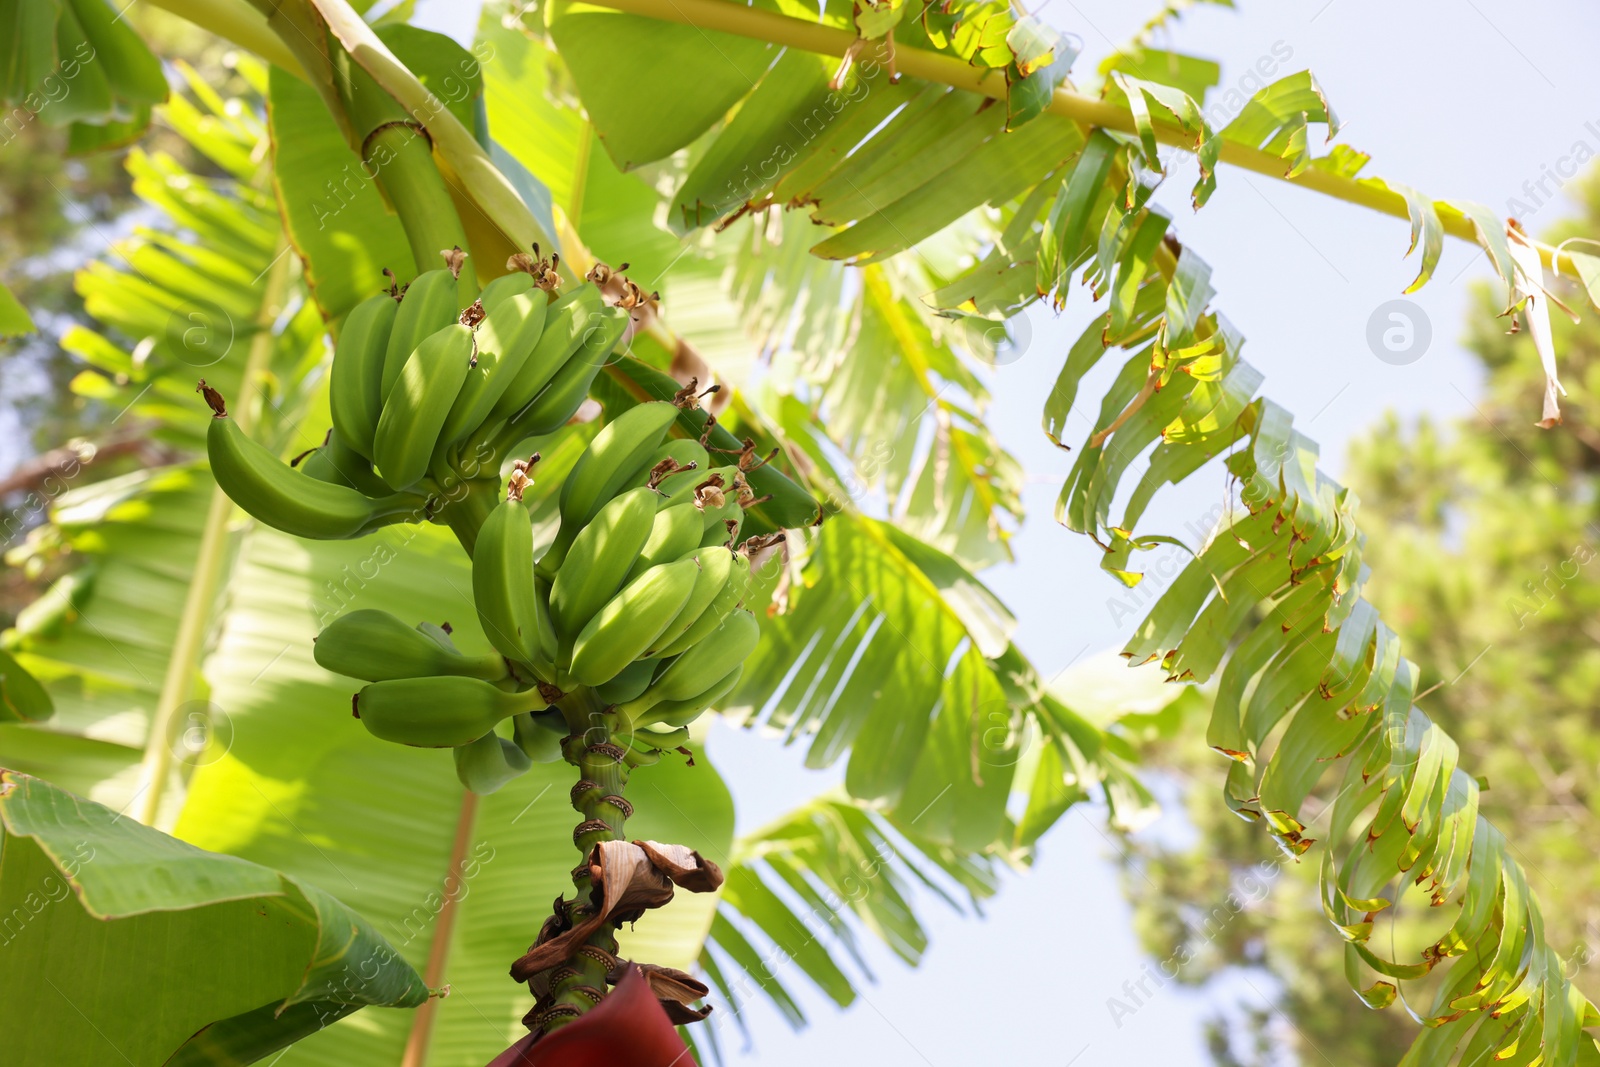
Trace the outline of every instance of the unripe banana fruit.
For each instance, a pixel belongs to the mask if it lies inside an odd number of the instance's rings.
[[[220,413],[212,419],[207,431],[207,453],[217,483],[236,504],[259,521],[289,534],[312,539],[347,539],[384,524],[420,517],[424,507],[423,498],[411,493],[396,493],[375,500],[348,486],[324,482],[298,473],[263,446],[246,436],[232,418]]]
[[[699,695],[682,700],[659,702],[641,714],[637,725],[654,725],[672,728],[687,726],[707,710],[716,705],[732,692],[742,675],[743,667],[742,663]]]
[[[424,339],[457,320],[461,310],[457,300],[457,279],[449,270],[439,269],[422,273],[407,286],[400,300],[386,346],[380,388],[380,401],[386,405],[403,368],[416,348]]]
[[[544,713],[521,713],[513,718],[513,736],[518,747],[535,763],[546,763],[557,762],[563,758],[561,742],[568,732],[566,724],[560,713],[552,711]]]
[[[677,619],[662,636],[660,647],[650,652],[664,659],[679,655],[702,641],[717,629],[726,617],[739,608],[748,592],[751,576],[748,564],[722,546],[700,549],[696,554],[702,566],[701,578],[715,588],[708,603],[688,619],[690,611],[702,598],[703,592],[698,583],[683,613],[683,625],[679,627]]]
[[[529,405],[564,366],[582,344],[591,316],[604,306],[597,287],[585,284],[565,292],[548,303],[544,325],[537,343],[504,392],[490,409],[489,422],[511,418]]]
[[[641,658],[626,666],[610,680],[595,687],[596,693],[604,704],[613,706],[638,698],[648,687],[660,662],[653,659]]]
[[[427,336],[405,362],[393,387],[384,404],[373,442],[374,461],[381,476],[388,484],[403,488],[418,484],[426,475],[440,432],[472,366],[474,338],[472,330],[458,321]]]
[[[479,529],[473,552],[473,595],[481,626],[493,645],[508,659],[529,665],[548,663],[555,650],[541,648],[542,627],[537,614],[544,609],[535,591],[531,517],[519,499],[508,499],[497,505]]]
[[[550,611],[553,628],[558,640],[569,645],[598,610],[619,590],[649,536],[657,510],[653,492],[641,487],[611,499],[577,536],[555,576],[551,588]]]
[[[699,568],[694,587],[680,612],[653,642],[646,654],[653,657],[664,656],[666,650],[677,645],[715,602],[727,585],[736,563],[735,556],[726,548],[718,546],[704,549],[693,549],[683,557],[694,559]],[[703,628],[708,634],[720,621],[721,615],[716,620]],[[738,606],[736,600],[728,604],[722,615]],[[682,646],[687,647],[694,641],[686,641]]]
[[[412,628],[390,613],[374,609],[358,609],[338,617],[314,638],[314,658],[319,665],[332,672],[373,682],[401,678],[447,675],[470,677],[492,682],[507,677],[506,665],[499,655],[466,656],[417,629]]]
[[[399,305],[391,295],[383,293],[364,301],[349,312],[342,327],[329,377],[329,401],[336,438],[348,448],[370,460],[372,456],[372,443],[382,408],[382,382],[388,343]]]
[[[521,439],[551,433],[568,422],[586,399],[593,382],[608,361],[615,346],[625,332],[630,319],[626,311],[616,308],[603,307],[591,315],[591,323],[581,335],[580,344],[535,398],[508,421],[505,432]]]
[[[457,777],[463,786],[478,795],[488,795],[497,791],[510,781],[531,769],[532,760],[514,743],[491,731],[471,743],[455,748],[453,753]]]
[[[356,696],[355,710],[363,725],[379,739],[417,747],[456,747],[468,744],[492,730],[496,724],[507,717],[545,705],[535,690],[527,693],[509,693],[486,681],[458,676],[440,676],[377,681],[363,688]]]
[[[744,662],[754,650],[759,640],[759,624],[751,612],[741,609],[733,612],[709,635],[673,659],[643,695],[630,704],[649,706],[656,702],[685,700],[697,696],[713,683]]]
[[[680,558],[700,545],[703,535],[702,517],[696,514],[694,508],[663,508],[655,517],[650,534],[641,551],[633,573],[641,573],[650,568]]]
[[[605,504],[646,465],[677,416],[678,408],[669,401],[657,401],[638,405],[620,414],[603,427],[580,458],[563,484],[559,502],[562,530],[567,542],[571,543],[573,536],[594,518]]]
[[[534,280],[531,275],[521,271],[516,271],[496,278],[483,287],[478,299],[486,314],[490,312],[501,300],[527,292],[533,288]]]
[[[514,293],[499,288],[486,292],[480,302],[486,315],[476,331],[476,359],[458,393],[438,437],[437,449],[446,449],[456,444],[479,427],[489,416],[491,409],[507,390],[533,351],[543,331],[549,302],[544,291],[528,289]],[[513,276],[531,281],[528,275],[519,273]]]
[[[699,568],[694,560],[680,560],[647,570],[632,581],[591,618],[575,641],[569,675],[580,684],[597,686],[609,681],[643,653],[680,611],[692,591]]]
[[[415,628],[417,632],[422,634],[435,642],[448,651],[459,652],[450,636],[450,631],[439,625],[424,621],[418,623]]]
[[[299,463],[297,468],[301,474],[321,481],[348,486],[374,498],[391,494],[395,491],[376,475],[368,458],[348,447],[336,433]]]

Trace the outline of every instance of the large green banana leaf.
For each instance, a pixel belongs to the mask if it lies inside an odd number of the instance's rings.
[[[68,129],[69,148],[76,153],[123,146],[141,136],[150,123],[152,106],[164,103],[169,93],[161,63],[108,0],[11,0],[0,7],[0,26],[5,30],[0,47],[0,102],[13,126],[36,121]]]
[[[251,1062],[288,1045],[304,1034],[367,1005],[417,1006],[429,991],[370,922],[304,881],[239,859],[202,851],[34,777],[0,771],[0,960],[0,1017],[13,1063],[129,1062],[133,1064]]]

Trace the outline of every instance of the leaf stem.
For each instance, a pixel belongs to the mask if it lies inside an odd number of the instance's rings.
[[[139,822],[154,825],[172,771],[173,753],[171,737],[179,709],[189,698],[209,628],[228,538],[228,525],[234,505],[220,487],[214,486],[197,548],[194,568],[142,756]],[[254,322],[255,328],[242,372],[239,393],[233,405],[234,417],[241,429],[248,431],[254,421],[261,383],[267,373],[276,337],[271,327],[286,299],[293,257],[287,254],[287,239],[280,235],[275,259],[268,273],[266,288]]]
[[[433,932],[423,978],[425,984],[431,991],[443,985],[452,944],[453,928],[460,900],[465,896],[461,884],[466,864],[467,849],[474,830],[479,801],[478,794],[464,788],[444,884],[443,900]],[[399,1067],[421,1067],[425,1063],[440,998],[431,996],[416,1011]]]

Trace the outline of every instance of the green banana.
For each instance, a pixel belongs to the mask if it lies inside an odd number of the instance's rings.
[[[759,624],[751,612],[740,609],[729,614],[714,631],[672,660],[651,685],[650,689],[633,703],[646,700],[661,701],[685,700],[705,690],[711,680],[720,678],[735,667],[741,665],[756,648],[760,632]]]
[[[657,401],[638,405],[621,413],[602,428],[579,459],[563,483],[559,499],[562,533],[572,530],[568,540],[587,524],[614,495],[645,466],[678,414],[678,408],[670,402]]]
[[[491,731],[500,720],[544,705],[537,692],[509,693],[486,681],[458,676],[439,676],[376,681],[362,688],[355,698],[355,712],[369,732],[383,740],[419,747],[455,747],[467,744]]]
[[[463,786],[478,795],[490,795],[531,768],[532,761],[515,742],[504,739],[492,730],[472,742],[455,748],[453,754],[457,777]]]
[[[647,689],[659,664],[654,659],[637,659],[619,672],[610,680],[595,687],[595,692],[606,705],[617,705],[638,697]]]
[[[415,628],[417,632],[429,638],[449,652],[455,653],[459,652],[450,636],[450,631],[443,626],[424,621],[418,623]]]
[[[707,547],[734,544],[738,543],[739,532],[743,524],[744,510],[735,502],[730,500],[721,507],[713,509],[708,508],[702,515],[705,522],[701,545]]]
[[[743,667],[742,663],[699,695],[684,700],[659,702],[642,714],[640,721],[634,725],[657,725],[669,727],[682,727],[690,724],[709,708],[717,704],[734,689],[742,675]]]
[[[551,607],[551,581],[538,576],[536,567],[534,587],[536,599],[536,622],[539,629],[540,647],[547,657],[553,658],[559,644],[553,625]]]
[[[656,513],[654,493],[642,487],[613,498],[577,536],[556,573],[551,585],[550,614],[555,635],[565,645],[573,641],[591,618],[618,592],[650,534]]]
[[[636,747],[642,746],[647,749],[660,750],[674,749],[688,744],[691,739],[688,729],[682,727],[665,730],[638,729],[634,731],[630,743]]]
[[[493,306],[484,302],[486,314],[476,333],[477,357],[451,408],[439,436],[437,447],[443,449],[458,443],[483,423],[494,405],[506,391],[532,352],[544,328],[549,303],[542,289],[507,295],[498,294]],[[525,273],[514,277],[529,278]]]
[[[231,499],[253,517],[285,533],[313,539],[343,539],[358,536],[376,526],[421,515],[426,502],[412,493],[395,493],[373,500],[353,488],[305,477],[242,432],[233,418],[220,414],[212,419],[207,432],[207,452],[216,482]]]
[[[564,364],[535,399],[509,420],[503,433],[514,435],[516,440],[550,433],[564,425],[576,412],[588,395],[589,388],[606,364],[609,355],[630,321],[626,312],[615,308],[603,308],[592,315],[593,324],[584,332],[580,346]]]
[[[518,747],[535,763],[551,763],[563,759],[561,742],[568,732],[565,721],[559,712],[552,711],[544,713],[520,713],[513,718],[513,736]]]
[[[334,434],[298,464],[298,469],[301,474],[318,480],[351,487],[370,497],[383,497],[395,491],[373,472],[371,461],[348,447]]]
[[[531,665],[548,662],[555,650],[541,648],[541,626],[536,614],[543,609],[534,587],[533,540],[530,515],[520,500],[506,499],[494,509],[480,527],[472,555],[473,594],[481,626],[493,645],[508,659]]]
[[[440,644],[434,637],[409,626],[390,613],[374,609],[358,609],[338,617],[314,638],[313,654],[317,663],[332,672],[373,682],[399,678],[444,675],[458,675],[492,682],[508,677],[505,662],[497,653],[469,657]]]
[[[382,381],[387,346],[399,306],[392,296],[383,293],[364,301],[349,312],[342,327],[329,377],[329,402],[336,437],[348,448],[371,460],[373,438],[382,408]]]
[[[385,400],[373,444],[373,457],[383,480],[398,487],[409,487],[424,479],[442,428],[471,368],[474,338],[471,328],[454,322],[426,337],[406,361],[392,391]]]
[[[569,676],[581,684],[595,686],[608,682],[643,653],[680,611],[693,589],[699,568],[693,559],[679,561],[652,568],[635,578],[590,619],[574,643]]]
[[[291,461],[291,466],[301,475],[322,482],[354,488],[353,484],[343,476],[330,457],[326,443]]]
[[[679,473],[662,476],[656,486],[664,498],[670,498],[685,485],[690,485],[704,478],[709,466],[709,456],[706,450],[697,440],[686,438],[670,438],[653,453],[641,471],[626,484],[626,488],[634,488],[648,483],[658,465],[669,459],[678,465]]]
[[[630,734],[627,739],[628,748],[624,755],[625,762],[631,769],[643,766],[652,766],[660,762],[661,752],[650,745],[643,739]]]
[[[496,277],[484,286],[478,298],[478,302],[486,314],[492,311],[500,301],[529,291],[533,286],[533,277],[522,270]]]
[[[492,406],[487,420],[491,422],[511,418],[531,403],[582,346],[591,316],[604,307],[599,289],[590,284],[582,284],[548,302],[544,327],[535,346],[503,393]]]
[[[723,618],[738,606],[748,586],[749,570],[725,546],[697,549],[692,554],[700,566],[695,587],[680,613],[663,631],[651,648],[647,649],[647,655],[665,657],[675,655],[691,646],[718,626]]]
[[[650,568],[680,558],[700,545],[703,535],[702,517],[692,508],[670,507],[657,512],[651,532],[634,567],[634,573],[641,573]]]
[[[411,355],[424,340],[457,320],[461,311],[457,294],[457,280],[449,270],[440,269],[423,272],[408,285],[398,306],[386,346],[380,388],[380,399],[385,405]]]

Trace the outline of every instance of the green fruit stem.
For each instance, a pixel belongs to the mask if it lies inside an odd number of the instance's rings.
[[[369,169],[392,204],[405,231],[418,272],[441,267],[440,252],[455,247],[468,249],[467,237],[452,202],[449,191],[432,157],[431,144],[426,134],[411,124],[396,122],[381,127],[370,134],[361,148]],[[478,294],[473,266],[470,262],[460,273],[458,294],[463,304],[470,303]]]
[[[573,834],[581,860],[571,873],[578,900],[572,911],[576,922],[592,906],[590,899],[592,884],[586,859],[601,841],[625,839],[625,822],[632,809],[623,796],[630,770],[624,759],[627,744],[617,741],[619,723],[613,709],[605,704],[592,688],[581,687],[555,701],[567,722],[570,734],[563,742],[563,757],[579,771],[579,780],[570,793],[573,806],[582,817]],[[582,1013],[595,1005],[584,989],[606,991],[606,965],[586,954],[578,953],[565,966],[565,973],[551,986],[555,1005],[567,1005]],[[585,942],[614,958],[618,950],[614,926],[606,924]],[[570,1021],[576,1016],[555,1014],[546,1025],[549,1030]]]
[[[454,534],[470,558],[473,554],[478,532],[498,502],[501,485],[498,480],[477,479],[470,481],[458,480],[450,495],[454,498],[444,505],[440,516]]]

